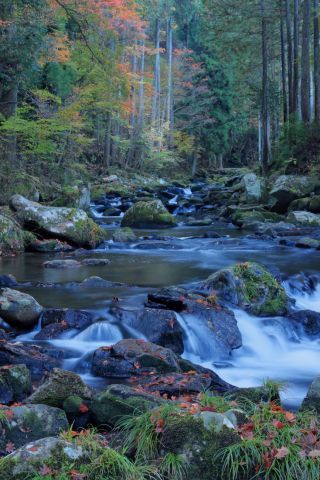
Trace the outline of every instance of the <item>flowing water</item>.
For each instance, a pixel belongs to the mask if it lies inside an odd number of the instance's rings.
[[[221,239],[201,238],[208,228],[189,228],[180,227],[169,231],[141,231],[138,235],[147,236],[162,235],[147,241],[138,241],[126,249],[109,241],[101,250],[94,252],[94,256],[111,259],[111,264],[103,267],[84,267],[79,269],[61,270],[43,269],[43,262],[53,257],[52,255],[30,254],[14,258],[4,258],[0,260],[1,274],[14,274],[19,281],[24,281],[60,284],[54,288],[42,287],[25,287],[24,290],[31,294],[45,307],[86,309],[94,312],[97,322],[80,333],[70,332],[63,338],[50,343],[67,351],[64,368],[74,369],[85,375],[88,381],[95,381],[89,374],[90,354],[98,347],[112,344],[123,338],[145,338],[137,329],[132,328],[130,318],[143,304],[148,293],[158,288],[171,285],[188,285],[205,278],[216,270],[239,261],[256,261],[272,267],[277,267],[286,277],[301,272],[314,273],[320,271],[320,252],[312,252],[280,246],[277,242],[246,238],[235,229],[224,227],[218,232],[226,236]],[[305,394],[309,384],[319,374],[320,342],[302,336],[293,331],[288,320],[283,318],[268,319],[251,316],[240,310],[234,310],[243,339],[243,346],[233,352],[229,359],[220,359],[218,347],[210,340],[207,326],[200,324],[197,318],[187,314],[179,315],[178,319],[184,331],[185,348],[184,357],[213,369],[223,378],[234,385],[245,387],[260,385],[267,378],[283,381],[287,385],[283,395],[288,405],[297,406]],[[69,282],[79,282],[90,276],[99,276],[107,280],[126,284],[107,288],[81,288]],[[320,312],[320,286],[312,296],[295,296],[297,309],[309,309]],[[120,318],[109,310],[113,297],[119,297],[123,314]],[[19,338],[24,341],[32,341],[36,330]],[[171,241],[161,238],[170,235]],[[113,228],[109,223],[110,237]]]

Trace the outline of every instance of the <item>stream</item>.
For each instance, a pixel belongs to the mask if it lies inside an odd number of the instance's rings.
[[[106,379],[94,378],[89,372],[89,356],[97,347],[111,345],[124,338],[144,338],[139,331],[131,326],[130,317],[134,311],[141,309],[148,293],[165,286],[178,285],[188,286],[194,282],[206,279],[213,272],[233,263],[247,261],[256,261],[271,267],[277,267],[286,278],[299,272],[316,273],[320,268],[320,252],[295,249],[279,245],[278,240],[261,240],[247,236],[232,227],[225,226],[220,228],[204,227],[179,227],[170,230],[152,231],[138,231],[139,236],[155,236],[153,240],[138,241],[128,247],[107,241],[101,249],[90,253],[90,257],[107,258],[112,262],[104,267],[83,267],[78,269],[54,270],[42,268],[43,262],[55,256],[47,254],[28,254],[11,258],[0,258],[1,274],[13,274],[19,281],[26,281],[61,284],[56,288],[27,287],[23,290],[34,296],[44,307],[85,309],[94,312],[96,323],[80,333],[68,332],[64,338],[49,343],[67,352],[64,368],[77,371],[83,375],[87,381],[98,388],[106,383]],[[310,383],[319,374],[320,342],[295,334],[287,318],[258,318],[250,315],[241,310],[234,310],[243,339],[243,346],[233,352],[228,360],[220,360],[208,334],[208,327],[199,323],[196,317],[189,314],[178,314],[178,320],[184,331],[184,357],[216,371],[224,380],[241,387],[259,386],[268,378],[284,382],[283,400],[290,407],[297,407],[302,400]],[[98,276],[110,281],[125,284],[108,288],[80,288],[64,285],[70,282],[79,282],[91,276]],[[320,288],[312,295],[294,295],[288,290],[289,295],[295,299],[297,309],[309,309],[320,312]],[[109,311],[114,296],[118,298],[125,313],[121,320]],[[32,332],[18,337],[23,341],[32,341],[40,326]],[[218,232],[223,238],[203,238],[204,233]],[[105,226],[112,235],[115,223],[111,222]]]

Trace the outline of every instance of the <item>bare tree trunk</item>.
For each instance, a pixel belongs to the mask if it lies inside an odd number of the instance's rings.
[[[219,169],[222,170],[224,168],[223,165],[223,155],[221,152],[218,156],[219,165]]]
[[[290,4],[290,0],[286,0],[286,14],[287,36],[287,41],[288,63],[288,78],[289,110],[289,114],[293,113],[293,57],[292,26],[291,11]]]
[[[145,111],[144,96],[144,85],[145,63],[145,44],[143,40],[142,45],[141,59],[140,72],[139,95],[139,109],[138,124],[140,129],[143,129]]]
[[[320,125],[320,49],[319,44],[320,40],[319,19],[319,0],[314,0],[313,5],[314,27],[314,94],[315,100],[314,98],[315,110],[315,120],[318,125]]]
[[[294,62],[293,66],[294,70],[293,87],[293,110],[297,118],[298,115],[299,107],[299,36],[300,38],[299,32],[299,28],[300,24],[299,19],[299,0],[294,0]]]
[[[110,167],[111,144],[111,129],[112,123],[111,118],[111,114],[109,113],[107,118],[107,122],[106,126],[104,144],[104,157],[103,161],[104,165],[108,168]]]
[[[281,47],[281,53],[282,75],[282,85],[283,107],[283,120],[285,124],[288,120],[288,112],[287,89],[287,76],[286,69],[285,48],[284,25],[284,16],[282,0],[280,0],[280,25]]]
[[[310,0],[304,0],[303,15],[303,27],[302,42],[301,65],[301,99],[302,119],[304,123],[309,123],[311,118],[310,111],[310,27],[311,15]]]
[[[262,136],[262,170],[265,175],[268,171],[270,155],[269,145],[268,126],[268,120],[269,116],[268,111],[268,54],[267,27],[265,8],[265,0],[260,0],[261,16],[261,24],[262,46],[262,106],[261,110]]]
[[[173,38],[172,19],[170,18],[167,25],[167,59],[168,65],[167,88],[167,102],[166,106],[167,108],[166,117],[166,121],[168,125],[169,134],[168,137],[168,142],[169,148],[172,143],[172,137],[171,133],[173,118],[173,76],[172,72],[173,50]]]
[[[160,110],[160,106],[161,86],[160,81],[161,83],[160,60],[160,22],[158,18],[156,21],[156,45],[155,43],[156,51],[155,69],[154,76],[154,93],[153,97],[152,118],[152,123],[158,130],[160,127],[161,115]]]

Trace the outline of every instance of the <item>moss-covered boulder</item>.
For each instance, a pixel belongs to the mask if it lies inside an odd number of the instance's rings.
[[[48,437],[28,443],[4,458],[0,462],[0,476],[1,480],[22,480],[47,477],[42,473],[46,465],[48,471],[52,470],[50,466],[58,468],[79,465],[89,459],[88,453],[80,446],[75,442],[70,442],[64,439],[56,437]]]
[[[130,227],[125,227],[123,228],[117,229],[113,234],[112,238],[114,242],[121,243],[126,243],[136,241],[137,239],[136,235]]]
[[[233,213],[231,217],[233,224],[240,228],[247,228],[258,223],[274,223],[279,222],[283,219],[281,215],[263,210],[256,210],[248,211],[240,209]]]
[[[139,415],[157,406],[161,405],[164,401],[156,397],[125,385],[112,385],[100,393],[93,399],[91,407],[93,413],[94,423],[98,426],[106,425],[113,426],[123,417],[127,415]]]
[[[25,235],[23,231],[17,222],[4,215],[0,214],[0,255],[7,255],[20,253],[24,251],[25,241]]]
[[[29,327],[36,324],[42,312],[43,308],[33,297],[25,293],[8,288],[0,288],[0,316],[9,323],[19,327]]]
[[[313,381],[308,390],[307,395],[303,401],[301,408],[303,410],[314,410],[319,416],[320,414],[320,376]]]
[[[287,221],[294,224],[298,225],[309,226],[320,226],[320,215],[305,211],[291,211],[287,217]]]
[[[153,371],[166,373],[167,372],[180,370],[178,358],[171,350],[143,340],[127,339],[119,342],[111,347],[101,347],[94,352],[92,363],[92,370],[94,374],[104,377],[123,378],[129,377],[135,375],[139,375]]]
[[[316,195],[312,197],[311,197],[308,210],[312,212],[313,213],[320,213],[320,195]],[[298,210],[300,209],[295,209]]]
[[[213,412],[203,412],[201,416],[183,415],[172,415],[166,418],[161,441],[161,453],[165,455],[169,454],[178,455],[184,460],[185,468],[184,480],[211,480],[215,479],[224,480],[230,480],[230,472],[222,473],[222,460],[217,457],[218,452],[223,448],[239,442],[240,438],[236,431],[236,426],[230,418],[226,415],[220,415]],[[230,417],[234,420],[234,414]]]
[[[13,402],[18,402],[24,399],[31,393],[32,387],[31,380],[31,376],[29,371],[25,365],[8,365],[0,367],[0,404],[5,404]]]
[[[73,245],[85,247],[94,247],[101,243],[105,238],[105,233],[103,229],[96,224],[93,220],[89,218],[84,210],[74,208],[54,207],[41,205],[38,203],[30,201],[19,195],[14,195],[10,201],[11,208],[16,212],[16,216],[26,228],[39,233],[48,238],[56,238],[67,241]]]
[[[270,192],[271,199],[274,199],[273,209],[279,213],[285,213],[290,205],[294,200],[308,196],[313,190],[314,186],[314,182],[308,177],[304,176],[286,175],[282,175],[276,179]]]
[[[73,396],[81,397],[83,399],[91,399],[92,393],[83,381],[80,376],[72,372],[55,368],[50,372],[49,376],[35,391],[27,400],[28,403],[33,404],[43,404],[58,407],[62,407],[64,402],[68,397]]]
[[[10,441],[13,445],[15,449],[31,441],[38,440],[45,437],[58,435],[60,432],[68,429],[69,425],[64,411],[57,408],[51,407],[44,405],[24,405],[22,406],[4,407],[1,409],[7,420],[2,423],[2,434],[0,437],[0,450],[5,451],[7,445]]]
[[[288,307],[288,298],[284,289],[275,277],[264,267],[256,263],[246,262],[247,263],[237,264],[225,269],[219,271],[210,276],[204,284],[203,288],[216,292],[219,297],[228,302],[246,309],[251,313],[260,316],[274,316],[286,314]]]
[[[121,223],[122,227],[149,228],[160,228],[173,227],[177,225],[177,222],[174,216],[169,213],[160,200],[153,200],[155,201],[139,202],[132,206],[125,214],[123,218]]]

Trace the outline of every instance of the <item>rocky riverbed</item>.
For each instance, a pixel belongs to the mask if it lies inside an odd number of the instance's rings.
[[[295,410],[315,408],[319,414],[320,292],[320,211],[317,207],[318,185],[309,178],[300,181],[293,177],[278,177],[270,187],[252,172],[228,171],[213,178],[182,185],[159,181],[151,186],[112,177],[93,189],[93,197],[88,212],[74,208],[44,206],[15,195],[9,206],[2,209],[0,299],[1,328],[0,333],[0,404],[9,424],[2,429],[1,453],[13,458],[6,464],[5,479],[12,477],[17,461],[27,457],[26,466],[13,478],[24,478],[32,462],[27,458],[28,448],[50,455],[54,449],[74,448],[79,459],[86,448],[57,438],[57,434],[72,424],[75,430],[92,425],[110,431],[124,415],[141,414],[151,409],[162,410],[168,405],[178,410],[171,414],[189,425],[181,427],[178,451],[188,456],[191,467],[182,478],[209,479],[217,466],[212,460],[204,466],[201,459],[211,453],[194,449],[183,440],[185,429],[195,429],[197,442],[214,443],[216,450],[237,441],[243,419],[237,414],[240,396],[256,403],[279,399],[277,387],[270,388],[270,378],[287,386],[279,392],[284,406]],[[162,417],[155,422],[166,454],[176,451],[169,440],[170,420]],[[215,405],[208,410],[204,397],[224,398],[223,412]],[[37,459],[37,468],[45,463],[43,456]],[[108,443],[115,433],[105,433]]]

